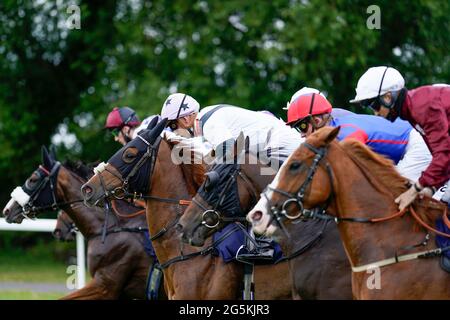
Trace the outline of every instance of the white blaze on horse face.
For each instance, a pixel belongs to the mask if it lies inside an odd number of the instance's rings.
[[[3,215],[6,216],[6,212],[13,206],[16,201],[12,198],[8,201],[8,202],[3,211]]]
[[[260,234],[264,234],[268,236],[272,235],[278,228],[272,224],[270,224],[272,215],[270,211],[270,205],[269,201],[272,200],[273,192],[269,187],[265,193],[266,194],[262,194],[260,199],[253,209],[248,213],[247,218],[252,224],[252,227],[255,233]],[[281,170],[285,165],[287,161],[283,163],[280,169],[277,173],[273,181],[268,185],[274,188],[278,188],[279,179]],[[254,214],[258,211],[261,212],[262,216],[257,222],[253,218]]]
[[[104,171],[106,167],[107,164],[104,162],[102,162],[98,164],[93,170],[94,174],[98,174]]]
[[[252,224],[252,228],[255,233],[260,234],[262,234],[266,231],[267,227],[268,222],[269,224],[270,219],[269,204],[266,198],[263,194],[258,202],[252,210],[248,213],[247,218]],[[258,220],[254,220],[254,218],[255,212],[259,212],[262,214],[260,219]]]

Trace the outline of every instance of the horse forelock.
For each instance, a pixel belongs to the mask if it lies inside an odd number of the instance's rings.
[[[76,162],[68,160],[66,160],[63,165],[68,170],[76,175],[86,181],[90,179],[93,175],[93,168],[94,166],[89,164],[89,165],[85,164],[81,161],[76,161]]]

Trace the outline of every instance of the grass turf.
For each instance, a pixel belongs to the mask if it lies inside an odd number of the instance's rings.
[[[41,292],[18,291],[11,291],[7,290],[9,291],[0,291],[0,300],[56,300],[66,295],[66,293],[50,292],[43,293]]]

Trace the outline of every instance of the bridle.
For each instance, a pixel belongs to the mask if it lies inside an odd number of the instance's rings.
[[[326,169],[330,181],[331,191],[324,205],[316,207],[312,209],[304,209],[304,203],[305,193],[311,182],[321,162],[326,156],[327,151],[329,144],[325,147],[317,148],[304,141],[303,145],[315,154],[313,163],[309,168],[306,179],[299,189],[296,194],[291,193],[269,186],[269,189],[282,195],[289,198],[281,205],[281,211],[275,206],[271,206],[270,211],[272,216],[286,234],[288,234],[286,229],[282,222],[283,217],[291,220],[302,219],[308,219],[333,220],[337,223],[341,222],[372,223],[383,222],[404,216],[408,212],[408,207],[389,216],[380,218],[365,218],[355,217],[341,218],[327,214],[326,211],[335,193],[333,183],[333,173],[331,167],[327,161],[326,165]],[[370,264],[357,267],[352,266],[353,272],[359,272],[367,270],[375,266],[379,267],[419,258],[426,258],[438,256],[444,252],[450,250],[450,246],[434,249],[408,254],[400,255],[396,252],[395,257],[375,262]],[[400,250],[410,250],[422,246],[426,246],[430,238],[430,231],[440,236],[450,238],[450,234],[443,233],[426,224],[417,214],[411,205],[409,209],[413,218],[423,227],[427,230],[424,240],[417,244],[400,248]],[[299,214],[292,216],[288,214],[286,208],[291,203],[297,204],[299,210]],[[444,208],[443,219],[446,224],[450,224],[447,215],[447,207]],[[271,203],[265,191],[264,194],[269,204]],[[353,159],[352,155],[348,155]]]
[[[311,166],[309,166],[307,175],[305,180],[296,193],[290,193],[280,189],[275,188],[270,185],[266,188],[272,191],[280,194],[287,198],[283,203],[280,210],[275,206],[271,206],[270,210],[272,217],[278,224],[287,236],[288,235],[286,227],[282,222],[283,218],[290,220],[317,218],[324,218],[326,210],[331,202],[334,195],[333,176],[331,168],[328,162],[325,164],[330,182],[331,190],[330,194],[325,202],[322,206],[318,206],[311,209],[306,209],[304,206],[304,200],[306,193],[321,162],[325,157],[327,153],[327,148],[325,147],[317,148],[306,142],[302,144],[314,153],[315,155]],[[294,215],[290,215],[287,210],[289,205],[292,204],[296,205],[298,209],[298,213]],[[266,190],[262,194],[270,205],[270,201]],[[326,216],[336,220],[341,218]]]
[[[146,152],[142,156],[125,178],[108,169],[106,165],[101,166],[99,170],[97,167],[94,171],[99,177],[101,185],[103,189],[104,195],[97,202],[103,199],[106,200],[110,197],[120,200],[127,198],[140,199],[144,199],[148,196],[144,196],[142,193],[132,192],[129,191],[130,179],[134,178],[144,164],[150,159],[150,176],[153,174],[159,147],[162,138],[163,137],[159,136],[154,144],[150,143],[141,136],[139,134],[137,137],[143,141],[147,146]],[[122,181],[122,186],[120,186],[111,191],[107,190],[102,173],[104,171],[106,171],[121,181]]]
[[[193,203],[203,210],[202,216],[202,220],[201,224],[210,229],[216,229],[221,222],[246,222],[245,213],[240,207],[241,214],[236,217],[227,217],[222,213],[220,211],[220,207],[227,195],[230,188],[234,186],[237,181],[237,177],[239,177],[244,181],[247,188],[252,197],[252,203],[256,204],[258,199],[257,192],[255,188],[248,177],[241,169],[240,164],[237,167],[229,177],[217,200],[214,204],[208,204],[212,208],[208,208],[204,205],[198,200],[197,200],[195,196],[192,200]],[[211,225],[208,220],[214,221]]]
[[[39,175],[41,178],[43,173],[45,176],[33,190],[27,203],[22,206],[21,214],[24,218],[29,219],[35,219],[36,213],[50,210],[55,211],[59,209],[64,209],[65,206],[75,203],[84,201],[81,199],[72,201],[68,201],[58,202],[56,194],[56,183],[57,175],[61,166],[60,162],[56,161],[52,168],[50,172],[42,166],[39,166]],[[35,206],[34,204],[38,199],[44,189],[49,184],[52,202],[50,205]]]
[[[60,216],[62,216],[62,212],[59,212],[57,216],[59,221],[61,222],[68,231],[68,233],[73,234],[71,235],[76,235],[76,234],[79,230],[76,226],[74,222],[69,222],[65,219]],[[61,229],[57,228],[54,230],[60,230],[61,232]]]

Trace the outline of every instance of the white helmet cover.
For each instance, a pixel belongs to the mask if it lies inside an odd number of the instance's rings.
[[[283,107],[283,110],[288,110],[291,103],[295,100],[300,96],[313,93],[322,95],[325,99],[326,98],[320,91],[314,88],[304,87],[302,88],[296,92],[294,94],[291,98],[289,102],[288,101],[286,107]]]
[[[174,120],[188,115],[199,111],[200,107],[199,103],[195,99],[190,96],[186,94],[180,93],[174,93],[169,96],[165,101],[162,108],[161,115],[162,118],[168,118],[168,120]]]
[[[356,89],[356,95],[354,99],[349,101],[352,103],[356,103],[368,99],[374,98],[387,92],[400,90],[405,87],[405,82],[403,77],[400,72],[395,69],[391,67],[383,66],[379,66],[370,68],[361,76],[358,82]]]

